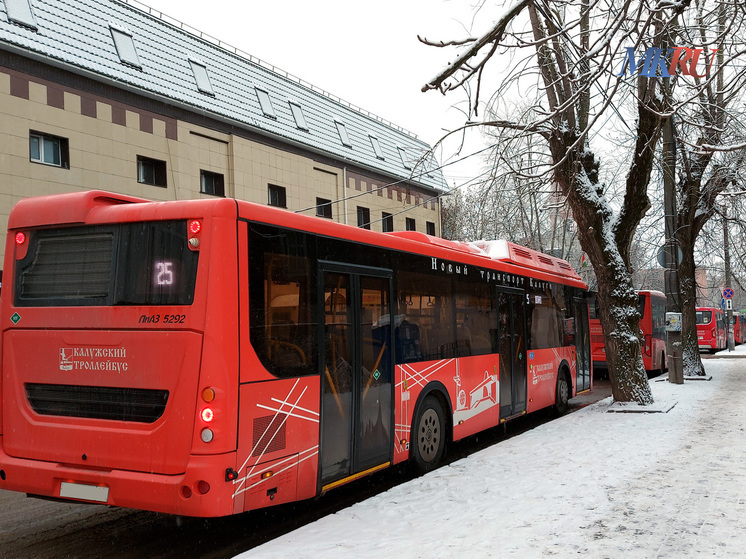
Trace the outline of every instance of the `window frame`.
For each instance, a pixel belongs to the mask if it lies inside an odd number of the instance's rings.
[[[408,231],[416,231],[416,222],[415,218],[408,217],[406,218],[405,219],[405,230]]]
[[[352,148],[352,143],[346,128],[346,125],[342,122],[338,120],[334,120],[342,145],[346,147]]]
[[[304,131],[309,131],[309,128],[303,112],[302,106],[297,102],[290,100],[288,102],[297,128]]]
[[[69,139],[62,137],[33,130],[29,130],[29,158],[30,162],[38,164],[66,169],[70,169],[69,154]],[[45,149],[46,142],[54,142],[56,147],[55,150],[59,162],[49,161],[45,158],[46,147]],[[38,145],[37,149],[39,156],[35,159],[33,144],[34,139],[38,140]]]
[[[361,206],[357,206],[357,226],[360,228],[370,230],[371,226],[370,209],[366,207]]]
[[[394,227],[393,214],[386,212],[382,212],[382,218],[381,216],[382,226],[382,232],[394,232]]]
[[[287,188],[278,185],[270,184],[268,186],[268,204],[269,206],[287,209]],[[277,204],[272,203],[273,199],[273,192],[276,193]]]
[[[194,76],[198,91],[211,96],[215,97],[215,92],[211,82],[207,68],[207,65],[200,61],[190,57],[188,60]]]
[[[225,197],[225,181],[224,174],[202,169],[200,169],[200,192],[203,194],[220,197]],[[208,179],[212,180],[212,192],[207,191],[207,181]]]
[[[316,197],[316,216],[327,219],[333,219],[332,208],[332,200]]]
[[[134,36],[130,31],[110,23],[109,27],[113,42],[118,56],[121,63],[128,65],[142,71],[142,67],[134,40]]]
[[[263,115],[269,118],[278,119],[272,103],[271,98],[268,91],[258,87],[254,87]]]
[[[160,160],[146,156],[137,155],[137,171],[136,178],[138,183],[161,188],[168,188],[167,175],[167,165],[166,161]],[[145,177],[143,171],[146,165],[151,165],[153,174],[152,178],[152,182]]]

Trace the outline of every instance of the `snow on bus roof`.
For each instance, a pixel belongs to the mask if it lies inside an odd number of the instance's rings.
[[[567,261],[516,244],[505,240],[481,240],[469,243],[484,252],[491,260],[515,263],[532,269],[544,271],[549,270],[559,275],[576,279],[582,279]]]

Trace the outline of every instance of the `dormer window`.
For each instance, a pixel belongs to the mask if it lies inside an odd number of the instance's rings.
[[[7,16],[10,21],[24,26],[34,30],[38,29],[37,24],[30,5],[30,0],[5,0],[5,5]]]
[[[301,107],[299,104],[289,100],[289,105],[298,129],[308,131],[309,129],[307,124]]]
[[[369,138],[374,151],[376,157],[381,160],[384,160],[384,157],[378,138],[369,134]]]
[[[214,91],[211,84],[207,70],[206,65],[190,58],[189,62],[194,75],[198,90],[203,93],[214,96]]]
[[[110,31],[119,57],[121,62],[139,69],[142,69],[134,42],[132,34],[128,31],[110,24]]]
[[[342,145],[348,147],[352,147],[352,145],[344,123],[335,120],[335,122]]]
[[[255,88],[259,101],[261,109],[265,116],[275,119],[277,118],[268,92],[258,88]]]

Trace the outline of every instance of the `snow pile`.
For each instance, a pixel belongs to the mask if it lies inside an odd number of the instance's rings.
[[[553,421],[301,528],[239,556],[249,558],[377,558],[452,558],[569,556],[608,557],[742,557],[746,536],[742,526],[746,513],[746,404],[746,359],[712,359],[705,363],[711,382],[688,382],[682,385],[650,381],[655,399],[670,404],[654,413],[607,413],[612,405],[611,397],[560,419]]]

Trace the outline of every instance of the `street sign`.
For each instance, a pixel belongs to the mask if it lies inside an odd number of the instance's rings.
[[[723,291],[723,298],[728,299],[732,299],[734,296],[734,290],[731,288],[725,288]]]

